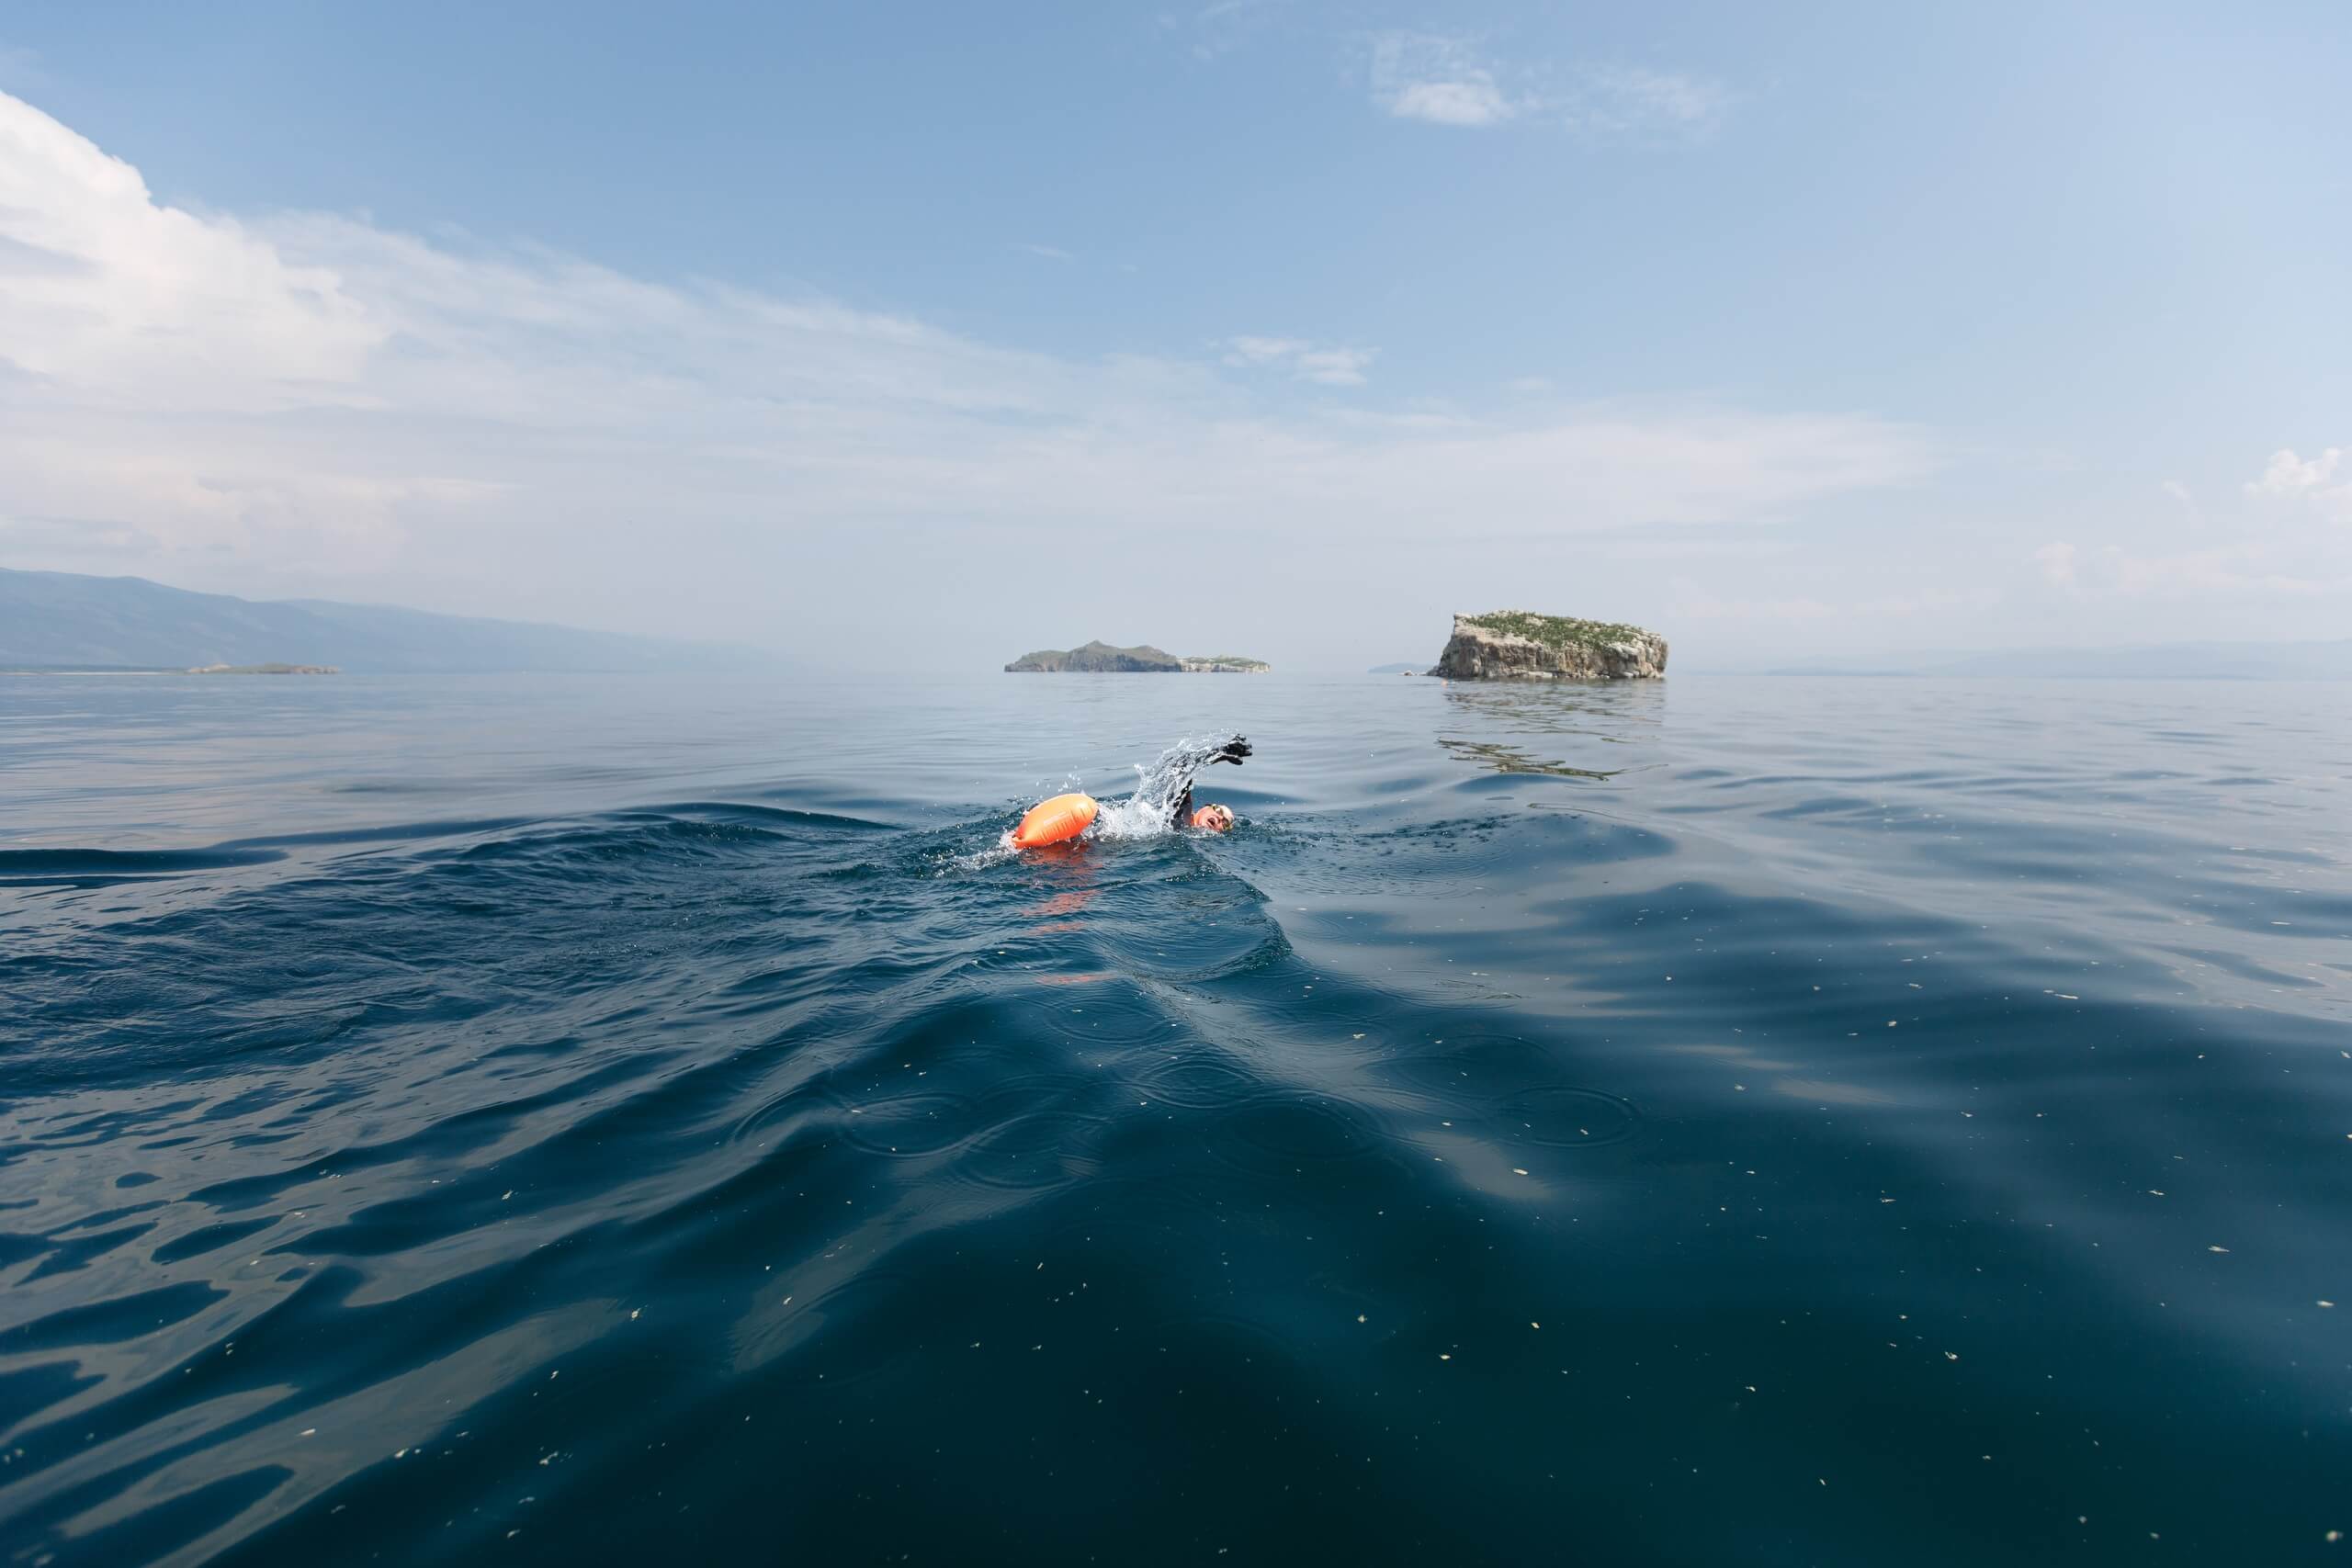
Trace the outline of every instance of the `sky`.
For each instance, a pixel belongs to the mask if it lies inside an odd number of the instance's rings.
[[[1643,624],[1670,638],[1678,666],[1736,670],[1834,655],[2352,636],[2352,39],[2338,4],[1421,6],[1224,0],[1203,6],[267,4],[15,3],[0,15],[0,566],[129,575],[248,597],[322,596],[752,644],[817,665],[975,669],[1093,637],[1332,671],[1435,657],[1454,612],[1515,607]]]

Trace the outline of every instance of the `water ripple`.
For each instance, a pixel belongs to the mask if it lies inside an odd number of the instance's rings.
[[[1564,1537],[1598,1562],[2296,1560],[2343,1528],[2352,1272],[2351,746],[2331,690],[1678,680],[1667,687],[1466,688],[1434,682],[1046,682],[737,691],[348,682],[240,720],[145,710],[173,694],[88,685],[71,716],[20,682],[0,883],[0,1523],[8,1562],[463,1560],[704,1551],[942,1561],[1547,1561]],[[1211,781],[1244,826],[1016,858],[995,847],[1019,802],[1070,785],[1117,791],[1134,761],[1212,721],[1249,730],[1260,754]]]

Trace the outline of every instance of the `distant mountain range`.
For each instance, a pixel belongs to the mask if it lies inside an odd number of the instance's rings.
[[[1937,654],[1815,661],[1764,671],[1775,675],[1840,674],[1904,676],[2148,679],[2316,680],[2352,679],[2352,639],[2306,642],[2200,642],[2077,649],[2033,649],[1973,654]]]
[[[0,670],[186,669],[290,663],[333,666],[353,673],[605,672],[713,671],[771,662],[771,656],[745,649],[633,637],[548,625],[452,616],[401,608],[315,600],[256,601],[175,589],[141,579],[0,570]]]

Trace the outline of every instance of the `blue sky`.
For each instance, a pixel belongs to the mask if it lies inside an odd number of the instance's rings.
[[[2352,623],[2352,32],[2332,6],[1382,6],[1233,2],[1186,7],[64,6],[33,2],[0,19],[0,564],[119,572],[255,595],[310,593],[761,642],[811,657],[888,616],[908,659],[980,662],[1095,635],[1337,667],[1433,653],[1450,611],[1510,604],[1645,621],[1714,668],[1826,652],[2343,634]]]

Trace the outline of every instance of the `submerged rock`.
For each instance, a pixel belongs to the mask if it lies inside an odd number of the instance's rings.
[[[1663,677],[1668,649],[1664,637],[1633,626],[1546,615],[1521,611],[1500,611],[1483,615],[1454,616],[1453,633],[1430,675],[1462,680],[1494,679],[1587,680]]]

